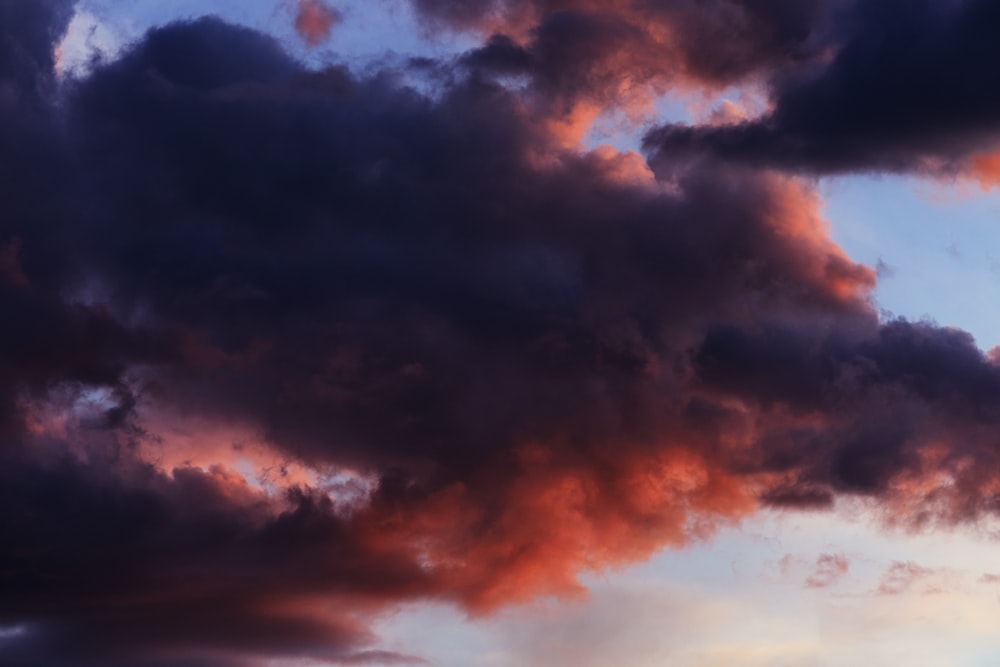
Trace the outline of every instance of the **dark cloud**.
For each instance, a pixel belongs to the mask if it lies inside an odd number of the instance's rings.
[[[770,431],[754,450],[757,460],[751,464],[785,474],[794,470],[797,483],[777,485],[765,499],[777,505],[792,507],[822,505],[837,492],[896,498],[902,514],[917,522],[943,517],[953,521],[968,520],[994,508],[997,499],[983,487],[996,455],[989,431],[999,417],[1000,370],[979,351],[967,333],[930,324],[896,321],[883,324],[874,336],[866,334],[851,340],[842,329],[821,334],[770,327],[753,332],[730,330],[708,334],[699,354],[702,380],[751,404]],[[925,475],[939,478],[930,491],[910,488]],[[791,423],[774,429],[773,419]],[[789,420],[788,409],[802,417]]]
[[[654,98],[669,91],[719,91],[730,85],[754,82],[777,71],[795,70],[816,58],[828,44],[826,18],[837,1],[735,0],[649,2],[626,0],[576,0],[549,2],[532,0],[486,3],[415,1],[418,11],[437,24],[476,29],[492,36],[484,46],[465,55],[464,63],[485,74],[526,79],[532,101],[543,116],[564,124],[574,142],[600,112],[612,110],[623,111],[637,120],[652,109]]]
[[[822,553],[813,560],[805,557],[787,554],[777,562],[778,569],[783,577],[798,579],[806,589],[825,589],[836,585],[849,573],[851,564],[850,558],[844,554],[836,553]]]
[[[634,391],[654,383],[653,368],[677,362],[686,350],[670,337],[686,335],[709,298],[717,309],[712,318],[745,318],[754,300],[778,311],[837,311],[869,318],[863,291],[872,284],[872,271],[853,264],[829,241],[798,242],[818,222],[814,196],[795,183],[761,174],[693,171],[682,178],[683,197],[668,194],[621,155],[609,159],[562,150],[530,121],[510,92],[474,78],[456,85],[436,103],[382,79],[352,80],[344,71],[295,72],[266,40],[210,22],[155,30],[143,45],[92,76],[74,95],[70,121],[75,145],[90,167],[83,177],[94,217],[70,231],[81,270],[100,279],[110,311],[182,338],[187,362],[158,373],[165,401],[240,418],[253,414],[273,439],[310,458],[355,456],[382,465],[420,466],[430,450],[436,466],[462,467],[474,441],[472,456],[531,437],[547,438],[576,420],[580,439],[603,439],[625,411],[636,411]],[[623,390],[607,392],[604,409],[580,415],[597,378]],[[656,431],[654,411],[631,424],[636,433]],[[216,66],[207,65],[216,50],[226,54]]]
[[[569,149],[521,96],[482,73],[502,60],[511,72],[539,55],[500,37],[456,66],[431,97],[406,86],[399,71],[308,70],[259,33],[205,19],[156,29],[90,75],[33,97],[38,113],[9,112],[34,129],[39,146],[4,153],[1,167],[19,180],[0,186],[0,306],[7,315],[0,340],[0,629],[0,658],[24,665],[239,665],[304,658],[351,664],[413,661],[380,651],[369,627],[375,615],[405,601],[435,598],[481,613],[540,595],[577,593],[579,572],[639,560],[668,545],[680,546],[767,503],[789,508],[828,507],[841,495],[869,498],[890,518],[915,523],[970,521],[997,510],[994,439],[1000,403],[1000,371],[964,333],[926,323],[880,322],[869,299],[875,271],[852,262],[826,235],[818,197],[808,184],[775,173],[704,161],[676,161],[670,178],[657,181],[637,154]],[[261,447],[301,475],[248,481],[236,472],[240,449],[211,441],[229,427],[260,434]],[[174,424],[204,426],[191,447],[217,457],[211,466],[185,462]],[[611,19],[562,13],[546,25],[605,34]],[[65,16],[49,12],[31,34],[59,35]],[[32,90],[53,62],[37,54],[35,78],[16,80]]]
[[[347,664],[404,662],[405,656],[363,650],[372,641],[365,618],[384,597],[431,590],[430,578],[410,560],[366,546],[363,537],[318,494],[290,490],[287,498],[272,498],[248,486],[239,476],[219,470],[177,469],[168,475],[126,459],[93,456],[88,462],[63,454],[44,464],[21,456],[4,456],[0,497],[7,507],[0,519],[6,547],[0,555],[0,624],[24,631],[0,642],[0,652],[21,665],[141,665],[219,664],[207,656],[230,656],[235,664],[256,664],[264,658],[308,657]]]
[[[878,2],[859,2],[836,23],[837,48],[827,64],[815,64],[808,70],[772,77],[773,111],[753,121],[718,127],[663,126],[646,137],[646,144],[666,163],[681,156],[706,155],[753,164],[820,174],[859,171],[888,171],[951,175],[969,172],[987,183],[997,171],[991,153],[997,146],[999,96],[992,84],[992,65],[1000,54],[995,36],[1000,26],[1000,8],[987,0],[964,0],[952,2],[886,0]]]
[[[0,5],[0,18],[4,27],[5,38],[0,45],[0,101],[5,106],[16,99],[41,94],[51,85],[55,62],[55,47],[67,27],[73,11],[74,0],[43,0],[27,3],[16,0],[4,0]]]

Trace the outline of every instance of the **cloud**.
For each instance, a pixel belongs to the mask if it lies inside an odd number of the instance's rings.
[[[517,40],[534,38],[533,45],[551,53],[564,50],[582,35],[575,28],[590,30],[603,24],[607,31],[593,35],[614,40],[616,28],[639,41],[632,44],[634,58],[648,58],[646,65],[632,69],[624,43],[611,51],[599,49],[590,53],[615,54],[625,76],[681,74],[712,84],[733,83],[762,69],[808,59],[822,42],[821,20],[835,3],[812,0],[797,3],[781,0],[750,2],[743,0],[722,0],[709,3],[674,0],[654,4],[627,0],[572,0],[556,3],[527,0],[460,2],[452,0],[414,0],[413,5],[428,21],[460,29],[475,29],[486,35],[507,35]],[[654,64],[654,55],[674,55],[677,62]]]
[[[4,30],[7,35],[17,35],[16,39],[7,39],[0,48],[0,80],[5,83],[4,97],[30,96],[41,92],[52,78],[55,66],[54,47],[66,30],[72,17],[74,1],[70,0],[41,0],[31,3],[22,3],[11,0],[5,0],[0,6],[0,15],[4,20]]]
[[[0,273],[6,281],[15,285],[23,287],[27,285],[28,281],[21,268],[19,256],[21,241],[19,238],[13,238],[4,245],[0,247]]]
[[[787,554],[777,561],[777,567],[782,577],[802,581],[804,588],[809,589],[818,589],[825,588],[835,585],[850,571],[851,559],[844,554],[837,553],[833,554],[822,553],[814,560],[791,554]]]
[[[1000,18],[996,5],[985,0],[893,2],[854,2],[836,23],[829,58],[791,74],[773,73],[770,78],[773,110],[758,119],[721,127],[666,125],[648,134],[644,142],[666,164],[680,156],[706,156],[811,174],[887,171],[950,177],[962,174],[979,180],[986,188],[995,182],[993,151],[998,141],[997,110],[1000,99],[988,84],[988,65],[997,53],[995,34]]]
[[[339,13],[321,0],[299,0],[294,24],[296,30],[308,46],[316,46],[329,38],[333,27],[341,18]]]
[[[850,566],[849,558],[842,554],[822,554],[816,559],[815,570],[806,580],[805,585],[809,588],[825,588],[831,586],[848,573]]]
[[[909,591],[916,583],[936,574],[935,570],[921,566],[911,561],[894,561],[884,575],[877,589],[878,595],[897,595]]]
[[[0,518],[0,531],[17,546],[5,549],[0,560],[4,569],[0,620],[16,620],[26,631],[1,648],[20,664],[163,664],[212,653],[249,658],[296,656],[338,661],[354,655],[372,640],[363,623],[367,608],[396,586],[421,588],[424,575],[387,554],[361,553],[346,535],[352,530],[333,511],[329,500],[314,494],[290,492],[287,498],[271,498],[247,486],[240,476],[224,470],[175,469],[169,475],[124,458],[91,460],[83,463],[64,455],[44,464],[17,455],[4,457],[2,500],[13,508]],[[332,607],[327,600],[343,600]]]
[[[996,512],[995,434],[1000,371],[963,332],[922,323],[880,321],[870,299],[876,271],[855,263],[828,238],[818,195],[807,181],[745,166],[677,160],[669,180],[652,178],[636,153],[569,148],[518,90],[482,74],[481,54],[434,65],[448,74],[429,97],[406,85],[414,70],[306,69],[266,35],[206,18],[157,28],[85,77],[55,88],[51,52],[67,22],[65,6],[42,4],[0,42],[26,57],[0,75],[16,100],[0,108],[0,133],[13,148],[3,159],[0,301],[7,322],[0,334],[0,627],[25,627],[0,653],[18,664],[189,665],[314,659],[332,662],[409,660],[381,652],[370,619],[408,600],[444,600],[477,615],[546,595],[580,596],[579,574],[642,560],[666,546],[684,546],[767,505],[828,508],[838,496],[862,497],[909,526],[970,521]],[[559,14],[547,26],[605,34],[610,19]],[[217,433],[252,433],[253,456],[214,441]],[[275,481],[252,467],[262,460],[289,462],[297,474]],[[197,427],[205,443],[163,432],[164,424]],[[539,85],[533,93],[554,100],[561,94]]]
[[[725,0],[706,2],[683,0],[653,3],[624,0],[575,0],[557,3],[522,0],[499,2],[454,2],[450,0],[414,0],[417,11],[433,25],[480,32],[488,41],[463,57],[464,64],[490,77],[526,79],[531,99],[540,114],[559,123],[569,142],[576,143],[599,114],[616,109],[636,123],[648,120],[657,96],[682,90],[698,94],[723,91],[727,86],[758,82],[767,72],[798,67],[819,57],[826,42],[823,19],[836,2],[809,0],[804,2]]]

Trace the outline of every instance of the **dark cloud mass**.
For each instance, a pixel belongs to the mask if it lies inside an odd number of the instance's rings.
[[[1000,53],[996,36],[1000,26],[1000,6],[988,0],[960,0],[956,2],[883,0],[857,3],[837,21],[836,50],[828,62],[772,79],[773,111],[756,120],[720,127],[666,125],[648,135],[646,144],[666,158],[709,155],[750,164],[818,174],[860,171],[892,171],[952,175],[968,173],[986,183],[995,183],[1000,164],[992,155],[1000,140],[1000,101],[993,72]]]
[[[0,1],[0,390],[0,662],[29,666],[169,667],[282,664],[311,659],[341,664],[417,664],[419,658],[380,650],[372,619],[408,601],[438,599],[480,614],[541,595],[575,595],[579,573],[642,559],[667,546],[681,546],[764,506],[816,510],[844,496],[866,499],[888,519],[918,526],[975,520],[1000,508],[997,479],[1000,369],[962,332],[926,323],[880,320],[869,298],[876,272],[851,261],[827,236],[816,191],[806,182],[736,160],[672,155],[659,181],[636,153],[569,148],[524,95],[558,104],[569,88],[610,100],[598,70],[638,35],[634,16],[658,15],[710,22],[709,4],[764,32],[738,35],[731,48],[757,55],[747,65],[702,61],[694,45],[682,43],[683,67],[713,83],[810,55],[823,3],[417,3],[428,17],[466,27],[504,19],[510,34],[438,67],[451,73],[431,96],[406,85],[408,70],[307,69],[268,37],[209,18],[157,28],[82,79],[55,80],[52,53],[72,11],[69,3]],[[498,82],[496,73],[529,70],[538,82],[528,92]],[[584,52],[585,77],[548,39]],[[847,564],[820,561],[816,571],[831,582]],[[257,434],[254,448],[232,433]],[[852,58],[848,45],[828,68]]]

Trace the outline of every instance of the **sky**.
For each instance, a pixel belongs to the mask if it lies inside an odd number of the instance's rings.
[[[654,666],[990,665],[1000,650],[1000,318],[992,308],[1000,283],[1000,94],[992,83],[1000,51],[1000,8],[987,0],[348,0],[0,1],[0,424],[0,663],[29,667]]]

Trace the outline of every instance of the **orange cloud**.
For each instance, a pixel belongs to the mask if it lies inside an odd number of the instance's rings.
[[[976,155],[971,158],[968,170],[969,176],[978,182],[980,186],[983,190],[988,190],[1000,184],[1000,152],[994,152],[990,153],[983,153]]]
[[[742,480],[718,469],[696,452],[680,449],[644,455],[607,452],[594,459],[582,458],[561,448],[534,445],[522,448],[516,476],[508,481],[485,478],[444,488],[415,505],[379,509],[377,504],[363,522],[379,531],[376,541],[384,545],[410,544],[447,597],[457,597],[471,611],[484,614],[506,604],[526,602],[539,596],[576,597],[585,592],[577,577],[584,572],[601,570],[646,559],[665,546],[679,547],[712,534],[719,525],[737,521],[755,510],[757,502]]]
[[[847,557],[842,554],[821,554],[817,559],[814,573],[807,578],[805,584],[809,588],[825,588],[831,586],[848,573],[850,567],[850,563]]]
[[[337,11],[330,7],[321,0],[299,0],[294,24],[297,31],[304,41],[311,47],[319,44],[329,38],[333,27],[339,21],[339,15]]]

